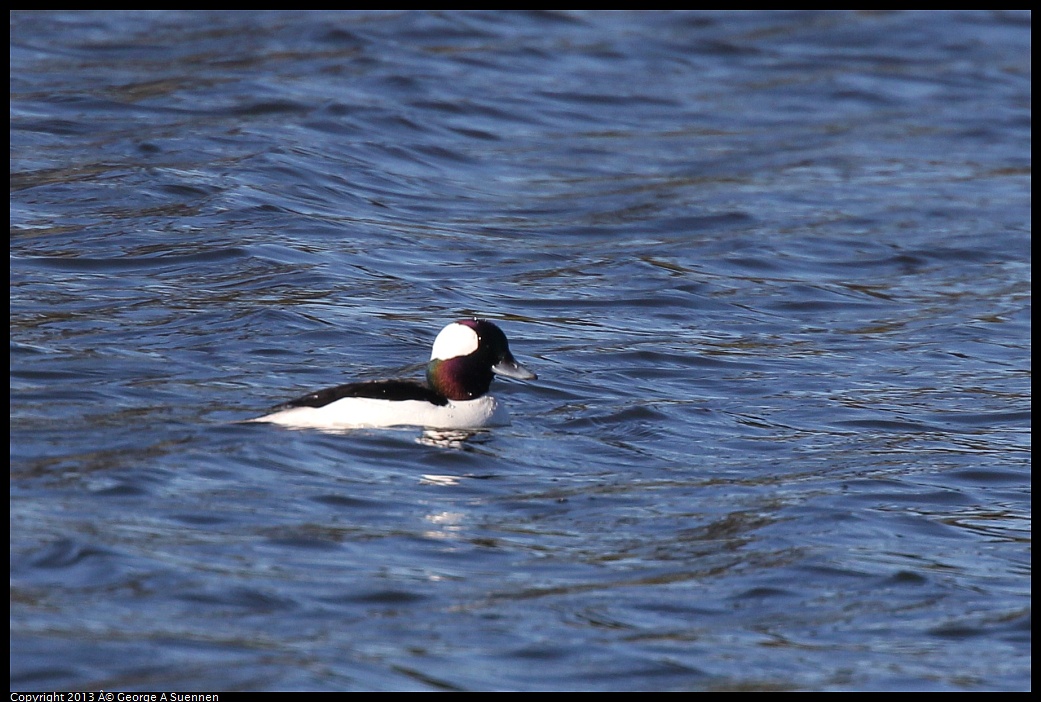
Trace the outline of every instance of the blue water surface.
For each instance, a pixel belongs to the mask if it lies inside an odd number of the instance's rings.
[[[16,11],[10,14],[11,690],[1030,690],[1030,325],[1031,15],[1027,12]],[[537,382],[495,381],[514,423],[462,437],[405,429],[327,433],[239,423],[301,393],[357,379],[420,375],[435,333],[447,322],[472,314],[496,320]]]

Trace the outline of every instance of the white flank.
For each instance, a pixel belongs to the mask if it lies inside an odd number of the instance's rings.
[[[466,429],[509,424],[509,414],[493,397],[487,395],[470,401],[450,401],[446,406],[437,406],[427,402],[411,400],[401,401],[390,401],[366,398],[344,398],[320,408],[296,407],[283,410],[249,421],[256,422],[268,422],[296,428],[316,428],[337,429],[374,427],[413,426],[444,429]]]

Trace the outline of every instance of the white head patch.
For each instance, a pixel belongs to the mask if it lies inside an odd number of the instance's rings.
[[[477,350],[479,346],[479,338],[477,334],[471,327],[458,323],[452,323],[447,326],[439,333],[434,342],[431,356],[431,360],[445,360],[461,356],[465,356]]]

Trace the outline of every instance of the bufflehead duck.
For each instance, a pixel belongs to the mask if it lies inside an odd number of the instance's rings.
[[[508,412],[496,399],[487,394],[494,374],[525,380],[537,378],[536,374],[521,366],[511,354],[505,334],[494,323],[474,318],[453,322],[440,331],[434,342],[426,373],[426,384],[411,380],[382,380],[351,383],[311,393],[276,407],[273,413],[248,421],[273,423],[298,428],[326,428],[330,429],[401,426],[417,426],[440,429],[463,429],[508,424]]]

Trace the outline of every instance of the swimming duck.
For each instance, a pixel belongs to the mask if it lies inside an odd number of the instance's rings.
[[[442,329],[435,339],[426,372],[426,384],[415,380],[394,379],[351,383],[307,394],[276,407],[272,413],[249,421],[273,423],[291,427],[336,429],[372,427],[415,426],[437,429],[465,429],[508,424],[508,412],[495,398],[487,394],[494,374],[521,380],[537,379],[537,375],[519,364],[510,351],[507,338],[498,326],[487,320],[472,318],[453,322]]]

